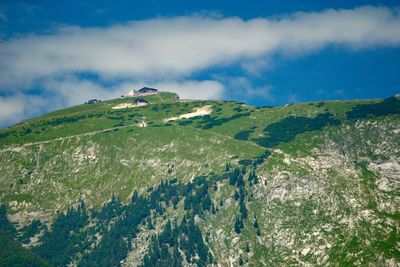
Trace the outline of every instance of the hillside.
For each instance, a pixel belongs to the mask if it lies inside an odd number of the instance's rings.
[[[400,98],[348,101],[330,101],[296,104],[283,107],[254,107],[238,102],[180,100],[176,94],[164,92],[143,97],[149,104],[131,106],[133,98],[123,98],[59,110],[0,130],[0,202],[7,211],[2,217],[2,231],[8,232],[19,243],[42,265],[42,260],[53,266],[270,266],[304,265],[399,266],[400,260]],[[128,108],[114,108],[122,104]],[[0,266],[6,263],[0,259]]]

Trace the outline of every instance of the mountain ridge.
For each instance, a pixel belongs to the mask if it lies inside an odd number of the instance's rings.
[[[303,103],[280,107],[252,107],[239,102],[203,101],[181,102],[172,92],[143,97],[149,102],[144,106],[113,110],[116,105],[132,102],[132,98],[123,98],[59,110],[0,131],[0,153],[1,179],[0,203],[7,206],[8,219],[17,223],[16,239],[23,235],[33,219],[39,219],[46,227],[36,231],[27,244],[34,253],[56,266],[68,264],[83,266],[97,264],[133,266],[160,266],[167,262],[171,266],[311,264],[315,265],[342,264],[360,265],[379,263],[388,266],[399,263],[399,221],[400,137],[400,100],[396,97],[377,100],[329,101]],[[74,219],[81,221],[67,230],[75,236],[56,251],[51,246],[54,236],[64,235],[65,223]],[[212,113],[188,118],[182,116],[209,105]],[[192,244],[185,242],[189,236],[188,228],[193,229]],[[179,120],[164,121],[169,118],[181,116]]]

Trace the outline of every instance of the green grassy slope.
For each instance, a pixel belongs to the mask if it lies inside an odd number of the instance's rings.
[[[83,200],[89,208],[99,210],[113,195],[125,203],[129,203],[132,192],[136,190],[142,195],[150,195],[149,187],[158,187],[164,181],[174,181],[187,186],[195,177],[204,176],[211,182],[207,191],[215,210],[205,209],[196,220],[207,246],[217,263],[223,266],[244,264],[250,266],[277,265],[381,265],[388,266],[399,264],[400,194],[400,99],[395,97],[382,100],[350,101],[329,101],[270,108],[251,107],[237,102],[211,101],[180,102],[175,94],[163,93],[146,97],[150,105],[113,111],[112,106],[133,100],[126,98],[79,106],[53,112],[0,131],[0,203],[8,206],[9,218],[23,226],[36,217],[50,225],[57,215]],[[174,216],[192,218],[194,210],[183,208],[187,193],[180,197],[175,211],[168,211],[171,204],[162,202],[169,215],[152,218],[158,233],[171,215],[177,228],[180,223]],[[212,114],[164,123],[164,119],[188,113],[207,105],[211,106]],[[146,228],[145,223],[133,241],[146,248],[150,241],[144,237],[154,232]],[[121,258],[126,264],[143,260],[144,253],[129,248],[130,253]],[[236,166],[243,169],[243,183],[234,184],[227,178]],[[235,230],[235,222],[240,217],[243,221],[240,233]],[[94,215],[88,225],[96,225],[98,220]],[[247,208],[247,217],[242,219],[243,205]],[[84,226],[80,232],[93,231]],[[254,172],[257,176],[257,182],[250,176]],[[232,167],[226,172],[226,163]],[[81,257],[74,255],[74,262]]]
[[[171,108],[173,103],[177,103],[178,97],[176,94],[164,92],[156,95],[150,95],[142,97],[149,101],[149,106],[118,110],[111,109],[121,103],[131,103],[134,98],[124,98],[100,102],[95,104],[84,104],[52,112],[40,117],[24,121],[9,128],[0,130],[0,147],[23,144],[25,143],[49,140],[62,137],[87,133],[111,128],[121,126],[127,126],[135,124],[135,122],[149,116],[149,120],[158,120],[167,117],[167,107],[164,113],[158,113],[152,112],[153,108],[161,104]]]

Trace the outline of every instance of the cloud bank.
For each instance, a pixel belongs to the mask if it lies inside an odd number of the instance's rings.
[[[115,25],[103,28],[63,27],[48,35],[32,35],[11,39],[0,45],[0,91],[9,95],[0,100],[6,103],[34,87],[43,88],[43,93],[67,98],[60,106],[79,103],[90,95],[97,94],[103,97],[118,95],[127,91],[128,87],[142,84],[158,86],[162,90],[177,90],[187,98],[220,98],[223,90],[230,90],[219,81],[196,81],[193,77],[196,73],[213,68],[236,65],[240,66],[251,75],[268,66],[268,59],[275,54],[281,54],[287,56],[300,56],[334,44],[349,49],[367,49],[386,46],[400,46],[400,8],[366,6],[347,10],[336,10],[332,9],[310,13],[301,12],[273,18],[258,18],[247,20],[235,17],[227,18],[217,18],[194,15],[182,17],[164,17]],[[0,125],[18,120],[11,118],[22,112],[5,112],[5,105],[1,105]],[[82,73],[88,73],[98,76],[98,81],[82,78]],[[250,96],[258,93],[247,90]],[[104,86],[108,83],[113,86]]]

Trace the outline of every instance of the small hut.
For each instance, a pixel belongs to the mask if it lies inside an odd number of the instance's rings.
[[[132,101],[136,104],[146,104],[149,102],[145,99],[141,98],[136,98]]]

